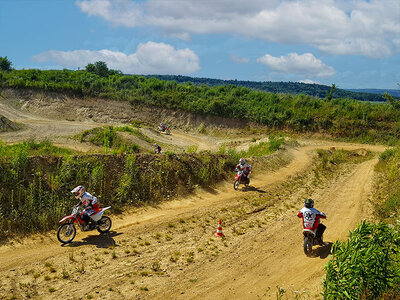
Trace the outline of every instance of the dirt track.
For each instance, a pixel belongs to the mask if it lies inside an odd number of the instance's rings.
[[[78,232],[75,242],[62,248],[55,237],[55,232],[0,247],[0,299],[2,295],[24,298],[28,295],[40,299],[80,299],[202,299],[272,299],[276,297],[277,286],[286,288],[288,300],[301,293],[305,299],[317,299],[321,290],[321,280],[324,274],[323,266],[327,261],[331,242],[346,238],[348,232],[362,219],[369,218],[368,199],[372,190],[373,170],[376,158],[344,170],[321,185],[310,185],[312,158],[317,148],[342,147],[348,149],[366,148],[377,152],[384,151],[383,147],[326,142],[302,141],[303,146],[290,150],[291,163],[272,172],[257,173],[252,180],[253,189],[234,191],[231,182],[223,183],[214,189],[197,191],[195,195],[165,203],[157,207],[126,212],[122,217],[113,217],[113,230],[108,236]],[[315,258],[306,257],[302,250],[301,224],[296,215],[305,196],[316,199],[316,207],[327,214],[325,241],[329,243],[323,247],[317,247]],[[196,144],[201,148],[217,144],[204,138],[182,134],[175,136],[183,143]],[[223,220],[224,240],[214,237],[219,218]],[[19,118],[40,127],[51,122],[29,119],[32,115]]]

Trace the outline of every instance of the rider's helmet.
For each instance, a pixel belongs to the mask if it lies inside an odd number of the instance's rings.
[[[70,192],[73,193],[76,199],[79,199],[85,192],[85,188],[82,186],[78,186],[76,187]]]
[[[245,159],[244,158],[240,158],[239,161],[239,162],[240,165],[244,165],[245,163]]]
[[[155,142],[154,147],[158,147],[158,144],[156,143]]]
[[[314,202],[311,198],[307,198],[304,203],[304,206],[307,208],[313,208],[314,204]]]

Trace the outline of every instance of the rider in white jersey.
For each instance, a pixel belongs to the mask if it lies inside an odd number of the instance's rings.
[[[326,215],[322,212],[319,211],[313,207],[315,202],[311,199],[309,198],[305,200],[304,207],[298,212],[297,216],[303,220],[303,230],[307,230],[312,231],[315,233],[316,237],[320,242],[321,246],[323,244],[322,235],[326,228],[326,226],[322,224],[320,224],[320,219],[326,219]]]

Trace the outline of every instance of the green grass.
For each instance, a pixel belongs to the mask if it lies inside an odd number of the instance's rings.
[[[28,156],[50,155],[55,156],[69,155],[74,154],[72,150],[67,149],[54,146],[50,141],[45,140],[40,142],[36,142],[32,140],[28,140],[21,143],[10,145],[6,145],[4,142],[0,141],[0,158],[11,158],[13,163],[14,164],[21,165],[26,162]]]
[[[382,220],[390,222],[396,222],[400,209],[400,159],[400,146],[389,149],[382,153],[381,153],[378,164],[376,165],[375,169],[381,176],[378,182],[375,195],[379,196],[372,200],[375,206],[376,215]]]
[[[127,132],[131,134],[135,134],[140,133],[138,129],[133,128],[130,126],[115,127],[111,126],[105,127],[100,127],[84,131],[84,132],[73,137],[81,142],[88,142],[94,144],[94,145],[103,147],[104,151],[107,152],[113,151],[116,154],[123,152],[124,153],[136,153],[140,150],[138,145],[133,143],[129,143],[122,139],[116,132]]]

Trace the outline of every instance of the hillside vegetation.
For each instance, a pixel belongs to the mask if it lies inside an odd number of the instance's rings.
[[[394,143],[400,136],[400,110],[394,105],[369,103],[350,99],[334,99],[330,100],[303,95],[279,94],[255,91],[248,88],[229,85],[212,87],[203,85],[198,87],[189,82],[185,84],[179,84],[174,81],[165,81],[154,78],[146,78],[142,76],[126,76],[115,74],[102,77],[86,71],[68,71],[15,70],[0,73],[0,84],[1,88],[30,89],[36,89],[68,93],[80,97],[98,97],[115,100],[128,100],[134,105],[142,105],[164,107],[183,110],[198,114],[207,114],[246,120],[269,126],[271,129],[288,130],[299,132],[322,132],[338,138],[342,138],[365,142]]]
[[[125,206],[138,206],[148,203],[155,203],[192,190],[198,185],[207,187],[224,178],[228,171],[233,170],[235,161],[227,155],[215,155],[207,153],[197,154],[174,154],[159,156],[149,154],[127,155],[85,155],[75,156],[69,155],[59,156],[61,150],[47,143],[41,144],[31,142],[12,146],[1,146],[0,177],[0,239],[19,233],[31,233],[53,229],[63,215],[67,214],[74,203],[70,189],[75,186],[81,184],[86,187],[99,198],[102,205],[112,205],[114,211],[120,210]],[[53,154],[49,156],[27,156],[33,151]]]
[[[312,84],[297,82],[274,82],[268,81],[264,82],[232,80],[226,80],[207,78],[199,78],[177,75],[148,75],[147,78],[154,77],[161,80],[174,81],[181,83],[191,82],[197,85],[201,85],[203,84],[211,86],[226,85],[231,85],[248,88],[256,90],[274,93],[301,94],[323,98],[324,98],[329,94],[331,87],[326,85],[318,84]],[[333,98],[349,98],[364,101],[386,101],[382,95],[384,91],[380,90],[352,90],[336,89],[333,94]],[[400,96],[397,90],[387,90],[394,96]]]
[[[202,152],[196,153],[195,149],[190,153],[169,153],[165,155],[141,154],[124,154],[118,147],[118,155],[112,154],[75,155],[69,150],[53,146],[51,142],[46,141],[38,143],[30,141],[12,145],[0,144],[0,239],[19,233],[31,233],[52,229],[60,218],[69,211],[73,204],[71,188],[78,185],[84,185],[99,198],[103,205],[112,205],[114,211],[119,211],[124,207],[158,203],[164,200],[190,192],[197,186],[209,187],[225,178],[233,170],[240,156],[264,156],[279,150],[285,139],[271,136],[269,142],[262,142],[253,145],[246,151],[226,150],[223,146],[218,153]],[[104,147],[113,148],[110,138],[111,127],[102,132],[101,138],[97,137]]]

